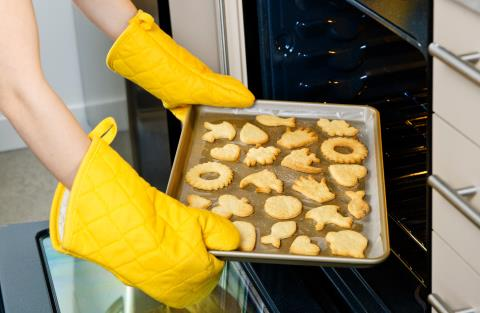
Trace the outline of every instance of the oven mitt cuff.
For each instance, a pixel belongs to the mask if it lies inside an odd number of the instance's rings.
[[[58,185],[52,205],[50,221],[50,233],[53,246],[58,251],[99,264],[112,273],[127,285],[137,287],[153,298],[167,305],[178,308],[187,306],[197,302],[209,294],[216,285],[223,267],[223,262],[208,253],[207,249],[220,250],[232,250],[237,248],[240,240],[238,232],[231,222],[224,218],[205,210],[190,208],[154,188],[141,178],[131,166],[109,146],[116,133],[116,126],[113,118],[107,118],[96,127],[90,135],[92,142],[79,168],[70,192],[64,217],[61,213],[61,206],[66,190],[62,184]],[[63,218],[63,223],[58,222]]]
[[[225,107],[248,107],[252,105],[255,99],[252,93],[239,81],[233,77],[214,73],[206,65],[177,43],[160,29],[151,15],[140,10],[130,21],[127,27],[114,43],[109,52],[106,61],[108,68],[135,83],[163,101],[164,106],[168,109],[172,109],[197,104]]]

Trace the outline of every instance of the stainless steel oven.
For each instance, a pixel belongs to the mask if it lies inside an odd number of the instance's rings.
[[[371,105],[380,111],[384,154],[387,201],[391,242],[391,256],[385,263],[369,269],[347,268],[325,268],[256,264],[251,265],[274,302],[281,312],[422,312],[428,308],[426,299],[431,287],[431,234],[430,194],[425,182],[430,172],[431,148],[431,61],[427,49],[432,36],[432,3],[428,0],[250,0],[172,0],[168,2],[173,37],[196,54],[216,70],[233,75],[248,85],[258,99],[289,100]]]
[[[229,264],[213,299],[216,311],[205,308],[197,312],[422,312],[429,309],[426,299],[431,289],[431,230],[430,195],[425,181],[431,170],[431,61],[427,53],[427,45],[431,40],[431,0],[152,0],[146,4],[157,3],[160,26],[215,70],[237,76],[261,99],[292,100],[372,105],[380,111],[381,117],[387,198],[392,254],[383,264],[369,268],[340,268],[238,263]],[[104,271],[92,265],[56,253],[49,247],[47,223],[35,223],[0,228],[0,311],[11,312],[161,312],[165,309],[139,292],[121,285]],[[167,186],[170,157],[166,151],[173,151],[181,126],[139,88],[129,85],[130,122],[138,170],[158,187]]]
[[[218,313],[222,312],[237,313],[279,313],[273,301],[263,287],[258,277],[251,267],[232,262],[226,265],[218,286],[211,295],[200,303],[188,309],[177,310],[168,308],[150,298],[138,290],[124,285],[111,274],[95,264],[58,253],[52,248],[49,237],[47,222],[41,222],[0,227],[0,312],[11,313],[164,313],[183,312],[187,313],[204,312]]]

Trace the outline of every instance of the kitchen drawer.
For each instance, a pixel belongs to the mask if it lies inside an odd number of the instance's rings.
[[[480,86],[454,70],[441,61],[435,58],[433,64],[433,111],[439,115],[467,136],[480,145]]]
[[[470,186],[480,186],[480,148],[464,136],[454,129],[438,116],[434,113],[433,122],[433,147],[432,156],[433,174],[439,177],[454,189],[464,188]],[[480,243],[480,229],[464,215],[447,201],[444,197],[434,190],[432,196],[432,228],[443,238],[472,266],[477,273],[480,273],[480,250],[477,245]],[[471,207],[476,209],[480,208],[480,192],[477,192],[476,196],[465,198]]]
[[[477,32],[480,28],[480,13],[474,11],[460,4],[461,0],[434,0],[434,41],[445,47],[456,54],[463,54],[476,51],[480,51],[480,37]]]
[[[452,311],[458,311],[462,309],[475,308],[480,309],[480,276],[475,272],[462,260],[442,237],[433,231],[432,236],[432,293],[436,294]],[[477,243],[471,242],[475,248]],[[431,312],[436,312],[433,308]]]

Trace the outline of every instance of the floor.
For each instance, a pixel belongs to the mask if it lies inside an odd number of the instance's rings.
[[[44,220],[48,219],[51,200],[56,186],[56,180],[42,165],[27,148],[0,153],[0,225],[6,224],[30,222]],[[132,159],[130,145],[129,132],[119,132],[112,146],[130,163]]]

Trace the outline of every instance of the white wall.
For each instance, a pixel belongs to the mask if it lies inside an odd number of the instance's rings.
[[[105,59],[108,52],[113,42],[102,32],[98,29],[85,17],[81,11],[74,7],[74,20],[77,42],[78,60],[80,65],[80,69],[87,120],[91,126],[95,125],[107,116],[112,115],[116,120],[120,131],[127,129],[128,125],[125,83],[124,79],[110,71],[106,66]]]
[[[62,0],[33,0],[39,30],[41,61],[46,78],[54,89],[77,118],[82,126],[87,131],[100,120],[107,115],[113,115],[118,121],[120,130],[127,128],[126,99],[124,81],[106,69],[104,61],[108,48],[112,43],[77,13],[74,13],[73,2]],[[0,115],[0,151],[16,149],[26,146],[6,119]]]

